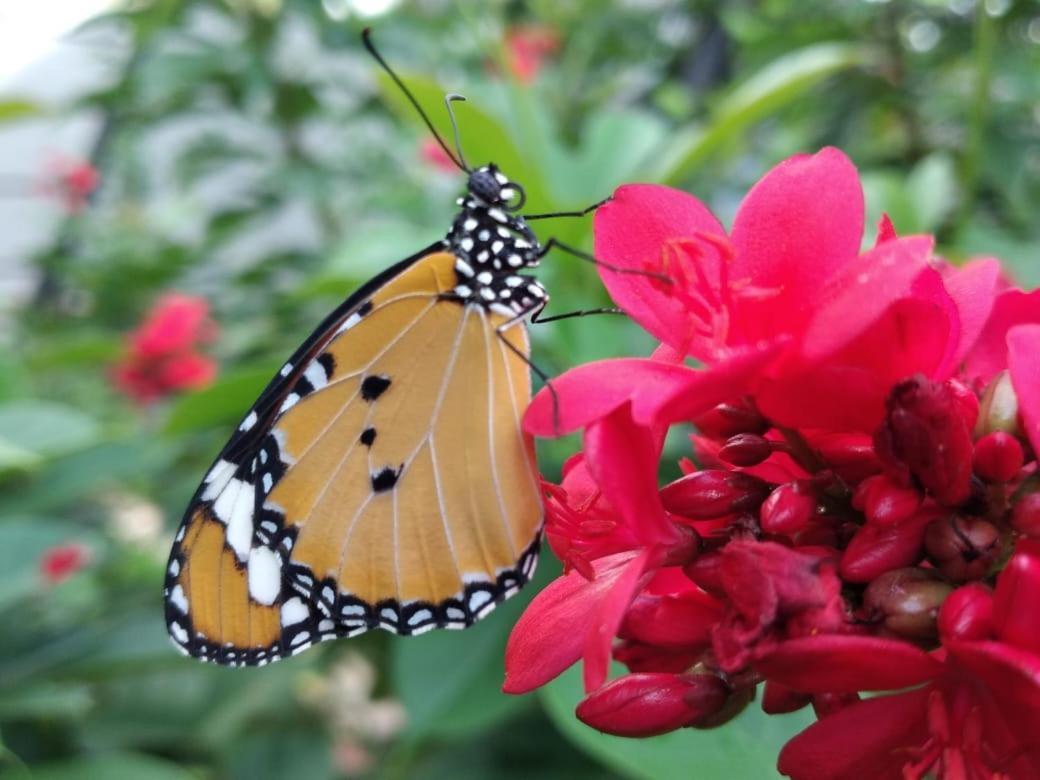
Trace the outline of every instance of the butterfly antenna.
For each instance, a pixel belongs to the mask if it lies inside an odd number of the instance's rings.
[[[458,124],[453,108],[452,103],[455,101],[465,102],[466,98],[462,95],[454,93],[450,93],[445,96],[445,102],[447,110],[452,126],[456,151],[459,159],[461,161],[463,170],[469,173],[470,169],[466,161],[462,149]]]
[[[391,78],[416,110],[438,143],[455,165],[465,172],[470,172],[466,165],[458,159],[438,133],[432,122],[415,97],[378,51],[371,40],[371,28],[365,28],[361,35],[364,46],[371,55]]]

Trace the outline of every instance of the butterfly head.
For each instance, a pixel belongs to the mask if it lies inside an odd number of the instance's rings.
[[[523,189],[519,184],[510,181],[493,163],[473,170],[469,175],[467,186],[470,195],[479,200],[483,206],[500,208],[510,211],[515,211],[523,207],[526,197]]]

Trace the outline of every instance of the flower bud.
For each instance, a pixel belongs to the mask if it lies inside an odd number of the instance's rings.
[[[909,472],[943,505],[955,506],[969,498],[973,447],[971,430],[956,392],[944,383],[936,383],[919,376],[896,384],[888,398],[886,419],[875,435],[875,447],[888,468],[898,474]]]
[[[767,439],[756,434],[744,433],[730,437],[718,452],[718,458],[724,462],[741,467],[747,467],[756,465],[767,459],[772,453],[772,445]]]
[[[773,680],[765,681],[761,707],[766,714],[784,714],[797,711],[808,704],[812,699],[811,695],[798,692]]]
[[[1040,537],[1040,491],[1020,496],[1012,509],[1011,516],[1011,525],[1019,532],[1027,536]]]
[[[585,724],[600,731],[618,736],[641,737],[654,736],[687,726],[696,725],[700,721],[719,712],[724,706],[729,695],[729,688],[720,678],[709,674],[680,675],[664,673],[634,673],[615,679],[589,694],[577,707],[576,715]]]
[[[864,593],[863,600],[864,611],[869,620],[878,622],[889,632],[908,639],[929,640],[937,637],[937,617],[941,606],[952,590],[951,586],[941,580],[934,572],[919,568],[905,568],[887,572],[871,582]]]
[[[925,534],[925,548],[928,555],[939,571],[953,582],[963,582],[984,577],[1001,553],[1000,531],[991,523],[978,517],[951,515],[936,520],[929,525]]]
[[[717,598],[725,598],[725,589],[722,572],[722,558],[719,552],[701,555],[690,563],[683,567],[684,574],[703,591]]]
[[[928,510],[897,524],[883,525],[869,523],[858,530],[843,552],[839,568],[842,578],[850,582],[863,583],[870,582],[888,571],[916,564],[922,558],[925,527],[937,516],[935,511]]]
[[[980,413],[980,401],[973,391],[963,383],[955,379],[948,379],[945,384],[961,407],[961,415],[970,429],[975,429]]]
[[[763,531],[774,534],[793,534],[803,529],[816,512],[816,496],[808,484],[796,481],[779,486],[766,498],[760,509],[760,524]]]
[[[995,591],[993,616],[996,634],[1002,642],[1033,654],[1040,655],[1040,615],[1036,607],[1040,592],[1040,541],[1033,539],[1020,539],[1015,546],[1015,551],[998,577]]]
[[[1000,431],[1014,435],[1019,433],[1018,418],[1019,410],[1018,399],[1012,384],[1009,371],[1004,369],[994,377],[983,392],[975,432],[976,436],[983,436],[988,433]]]
[[[666,510],[693,519],[712,519],[739,512],[756,510],[769,492],[768,485],[760,479],[744,473],[718,470],[704,470],[685,476],[663,488],[659,494]]]
[[[709,595],[691,588],[678,594],[658,595],[643,594],[634,600],[626,613],[620,634],[624,639],[634,639],[644,643],[673,648],[707,646],[710,642],[711,630],[723,615],[723,605]]]
[[[970,583],[955,590],[947,597],[940,610],[938,620],[938,627],[940,635],[944,641],[952,639],[961,640],[984,640],[994,637],[993,610],[993,593],[990,588],[980,583]]]
[[[1015,437],[1003,431],[995,431],[984,436],[976,442],[973,457],[974,472],[984,480],[991,483],[1004,483],[1013,479],[1022,467],[1024,462],[1024,453],[1021,445]]]
[[[875,451],[872,439],[869,435],[861,433],[835,433],[825,435],[813,440],[812,445],[824,462],[848,484],[858,484],[867,478],[881,471],[882,465]]]
[[[893,524],[901,522],[912,516],[918,510],[923,498],[917,490],[899,485],[887,475],[881,474],[869,478],[860,483],[853,495],[853,506],[863,511],[869,521],[881,525]]]
[[[814,711],[818,719],[822,719],[860,701],[860,696],[856,693],[823,693],[812,696],[812,703]]]
[[[759,412],[750,398],[744,397],[717,406],[693,420],[694,425],[703,436],[719,439],[726,439],[742,433],[764,434],[771,425]]]
[[[697,662],[703,653],[703,649],[667,648],[629,640],[621,640],[614,645],[612,652],[613,659],[625,665],[630,672],[669,672],[677,674],[687,671]]]

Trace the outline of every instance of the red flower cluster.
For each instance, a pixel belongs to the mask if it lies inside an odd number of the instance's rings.
[[[596,255],[610,264],[667,275],[670,285],[652,276],[602,273],[613,300],[662,343],[651,359],[614,359],[581,366],[553,380],[560,407],[542,390],[524,418],[527,430],[543,437],[584,429],[584,448],[565,465],[562,485],[546,485],[547,537],[567,571],[538,595],[515,627],[507,650],[505,691],[528,692],[583,658],[586,695],[577,717],[601,731],[634,737],[720,725],[749,705],[762,682],[761,707],[772,714],[812,705],[819,721],[789,742],[779,757],[779,770],[795,778],[1040,777],[1040,491],[1036,457],[1040,434],[1040,294],[1013,289],[990,258],[954,267],[933,256],[930,237],[897,237],[885,218],[875,247],[861,254],[864,207],[857,171],[840,151],[827,149],[781,163],[750,190],[728,234],[701,202],[685,193],[653,185],[623,185],[595,216]],[[670,425],[691,423],[697,464],[683,460],[684,476],[660,488],[657,477],[662,443]],[[612,657],[631,673],[607,682]]]
[[[154,306],[145,319],[128,337],[125,357],[113,368],[112,377],[117,388],[139,404],[147,404],[178,391],[200,389],[210,384],[216,375],[216,361],[196,351],[200,345],[216,337],[216,326],[210,318],[208,304],[204,298],[174,293],[165,296]]]

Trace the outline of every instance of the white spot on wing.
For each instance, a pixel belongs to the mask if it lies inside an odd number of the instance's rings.
[[[304,374],[315,390],[322,388],[327,384],[328,378],[324,367],[319,361],[315,360],[309,365]]]
[[[362,316],[356,312],[347,317],[345,320],[336,331],[337,334],[344,332],[352,328],[361,322]]]
[[[224,489],[232,478],[237,467],[233,462],[221,459],[212,468],[205,478],[204,481],[207,486],[201,496],[202,500],[211,500],[219,495]]]
[[[238,428],[242,431],[248,431],[255,425],[258,419],[257,413],[253,409],[242,422]]]
[[[182,587],[179,583],[172,590],[169,595],[169,601],[175,608],[183,614],[187,614],[188,610],[188,603]]]
[[[297,624],[306,620],[310,614],[308,608],[300,598],[295,597],[286,601],[281,608],[281,622],[282,626],[288,626]]]
[[[185,629],[178,622],[170,622],[169,629],[171,634],[178,644],[184,645],[188,643],[188,635]]]
[[[235,552],[240,561],[245,561],[248,555],[253,531],[253,516],[255,499],[253,484],[233,478],[213,503],[213,511],[217,518],[226,525],[225,537],[227,542]]]
[[[286,396],[280,408],[280,412],[283,413],[293,407],[300,399],[300,395],[294,392]]]
[[[265,547],[257,547],[250,550],[248,565],[248,585],[249,595],[258,603],[269,606],[275,602],[281,592],[282,572],[281,560],[274,551]]]

